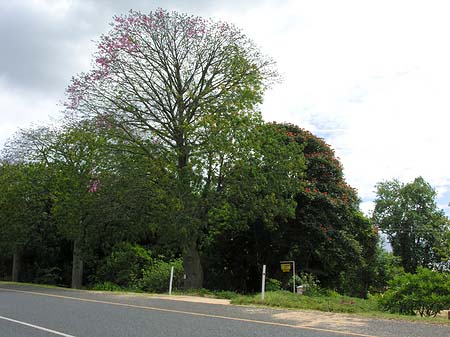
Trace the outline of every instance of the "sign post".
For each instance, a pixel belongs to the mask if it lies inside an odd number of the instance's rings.
[[[262,286],[261,299],[264,300],[265,296],[265,285],[266,269],[266,265],[263,265],[262,276]]]
[[[169,295],[171,295],[172,291],[173,280],[174,268],[172,265],[170,274],[169,289]]]
[[[296,291],[295,282],[295,261],[280,261],[280,265],[282,272],[291,272],[291,270],[292,270],[293,275],[293,291],[294,295]],[[291,269],[291,265],[292,267],[292,269]]]

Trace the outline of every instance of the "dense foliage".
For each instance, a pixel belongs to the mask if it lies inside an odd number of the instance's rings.
[[[419,268],[416,274],[406,273],[397,276],[388,283],[389,288],[385,294],[380,299],[380,304],[387,310],[391,312],[410,315],[415,315],[418,313],[422,316],[431,316],[435,317],[439,312],[450,307],[450,274],[439,272],[424,268]]]

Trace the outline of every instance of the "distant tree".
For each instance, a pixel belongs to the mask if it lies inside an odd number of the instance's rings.
[[[435,201],[436,193],[432,186],[421,177],[417,177],[413,182],[404,184],[396,180],[382,182],[377,184],[377,194],[373,216],[373,220],[387,236],[392,246],[394,255],[399,256],[403,267],[406,272],[415,272],[418,267],[429,267],[434,263],[440,262],[437,247],[441,246],[445,236],[449,229],[449,221],[442,210],[438,209]]]
[[[209,173],[219,174],[217,165],[208,166],[213,158],[231,146],[240,147],[235,134],[253,128],[244,124],[261,118],[255,111],[256,105],[261,102],[264,89],[276,77],[271,61],[263,56],[251,41],[232,25],[159,9],[147,15],[132,11],[127,15],[116,17],[111,32],[101,37],[92,72],[75,77],[68,89],[67,110],[108,129],[135,151],[152,158],[157,154],[166,161],[164,166],[173,176],[175,194],[179,196],[172,219],[174,225],[178,227],[178,239],[183,252],[187,288],[198,288],[202,286],[203,274],[199,252],[199,240],[201,228],[205,226],[204,190],[211,186]],[[218,134],[223,136],[222,149],[213,149],[208,146]],[[230,118],[242,122],[236,130],[227,130]],[[200,186],[203,191],[195,189]]]

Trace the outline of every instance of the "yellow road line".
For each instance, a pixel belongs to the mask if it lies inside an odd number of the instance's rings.
[[[29,294],[43,296],[87,302],[111,305],[133,308],[156,311],[189,315],[194,316],[212,318],[258,324],[292,328],[332,333],[336,334],[353,336],[364,337],[376,337],[378,336],[342,331],[321,328],[317,328],[304,325],[297,325],[256,320],[209,314],[200,313],[185,311],[146,306],[113,302],[98,300],[75,297],[37,292],[3,288],[0,288],[2,290],[12,292]]]

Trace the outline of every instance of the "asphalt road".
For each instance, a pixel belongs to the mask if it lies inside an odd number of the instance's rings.
[[[169,337],[215,337],[257,336],[336,337],[372,336],[387,337],[413,337],[417,336],[450,337],[450,326],[431,325],[383,320],[371,320],[348,316],[342,316],[323,313],[311,313],[261,308],[176,301],[139,295],[102,293],[6,284],[0,282],[0,337],[38,337],[42,336],[91,337],[132,337],[136,336]]]

